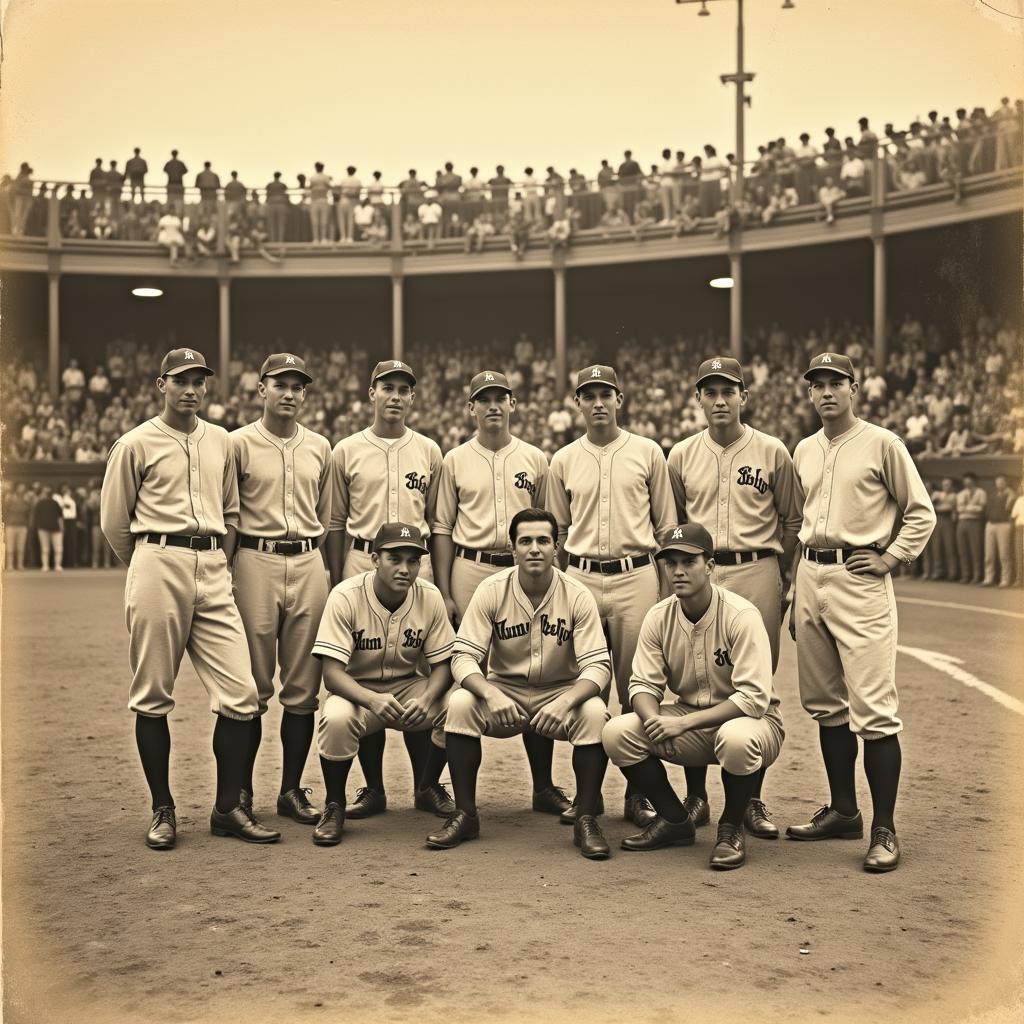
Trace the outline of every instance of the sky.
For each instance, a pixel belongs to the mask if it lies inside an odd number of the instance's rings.
[[[449,159],[464,176],[476,164],[489,176],[499,162],[516,178],[527,165],[595,175],[602,157],[617,165],[627,147],[648,167],[666,146],[693,154],[709,141],[723,153],[735,150],[735,94],[717,76],[735,70],[737,0],[710,0],[708,18],[670,0],[518,0],[511,4],[469,0],[302,0],[293,6],[279,0],[1,0],[3,38],[0,98],[0,169],[12,172],[27,159],[41,180],[84,180],[97,156],[123,164],[137,145],[155,169],[177,148],[193,174],[209,159],[224,180],[233,168],[246,184],[260,187],[279,169],[289,183],[321,159],[336,178],[352,163],[365,181],[375,169],[394,184],[413,166],[427,179]],[[1022,96],[1022,0],[795,0],[795,9],[782,10],[780,0],[746,0],[746,67],[756,73],[746,129],[748,160],[760,141],[808,132],[819,145],[828,124],[841,136],[855,133],[857,117],[868,116],[878,131],[887,120],[901,127],[932,109],[951,116],[958,106],[996,108],[1002,95]]]

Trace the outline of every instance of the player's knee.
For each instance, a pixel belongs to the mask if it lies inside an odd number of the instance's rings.
[[[479,698],[469,691],[459,687],[449,694],[445,717],[444,727],[446,731],[459,733],[478,734],[479,730],[478,718],[479,704]]]
[[[645,736],[640,718],[634,712],[609,719],[602,729],[601,741],[610,760],[617,765],[633,763],[638,759],[637,754],[642,759],[644,748],[643,740]]]
[[[570,740],[575,745],[584,745],[595,744],[603,742],[603,729],[609,717],[607,707],[601,697],[595,696],[590,698],[577,708],[576,719],[570,732]]]
[[[717,732],[714,746],[716,758],[723,769],[735,775],[748,775],[759,770],[763,762],[763,754],[759,740],[745,719],[735,719],[723,724]]]

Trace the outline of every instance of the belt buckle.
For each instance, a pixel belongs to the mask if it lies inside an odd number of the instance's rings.
[[[264,538],[262,542],[264,552],[276,554],[277,552],[277,542],[274,540]]]
[[[202,550],[202,546],[197,546],[196,541],[203,541],[207,538],[193,536],[189,538],[189,548],[192,550]]]

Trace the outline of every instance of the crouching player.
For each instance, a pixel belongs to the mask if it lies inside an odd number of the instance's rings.
[[[633,662],[628,694],[633,712],[612,719],[603,730],[603,743],[610,759],[651,803],[659,815],[642,832],[622,839],[622,849],[640,851],[694,843],[695,827],[669,782],[662,760],[685,766],[721,764],[725,803],[709,865],[717,869],[739,868],[745,861],[743,817],[761,771],[777,759],[784,736],[778,699],[773,692],[771,646],[761,615],[749,601],[710,582],[714,567],[712,538],[702,526],[689,524],[665,531],[656,557],[665,563],[674,595],[656,604],[645,616]],[[673,704],[660,704],[667,686],[677,697]]]

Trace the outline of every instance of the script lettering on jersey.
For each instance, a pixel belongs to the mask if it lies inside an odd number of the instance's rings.
[[[556,623],[551,622],[546,613],[541,615],[541,627],[542,635],[556,637],[558,646],[562,646],[566,642],[571,639],[573,632],[571,629],[567,629],[565,619],[559,617]]]
[[[426,495],[428,487],[426,475],[418,474],[414,472],[410,472],[405,475],[406,485],[407,489],[412,490],[417,490]]]
[[[520,471],[515,474],[515,487],[518,489],[526,489],[532,497],[536,497],[536,484],[529,479],[525,471]]]
[[[769,486],[768,482],[761,475],[761,469],[759,468],[752,472],[752,467],[748,466],[739,467],[737,482],[741,485],[748,485],[754,487],[759,493],[763,494],[768,490]]]
[[[422,646],[423,642],[423,628],[415,630],[409,629],[404,630],[404,637],[402,645],[403,648],[418,648]]]
[[[718,648],[715,652],[715,664],[721,667],[727,664],[731,667],[733,666],[729,653],[726,649]]]
[[[380,637],[364,638],[365,630],[357,630],[353,632],[354,649],[359,650],[383,650],[383,642]]]
[[[512,639],[529,635],[529,623],[523,623],[510,626],[507,625],[507,619],[495,620],[493,627],[496,637],[501,640]]]

